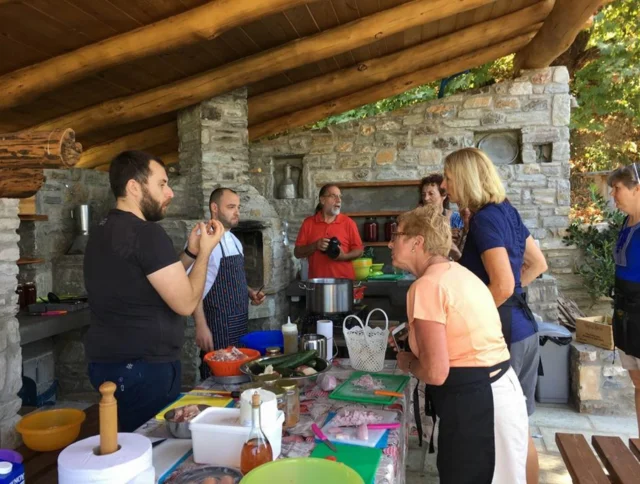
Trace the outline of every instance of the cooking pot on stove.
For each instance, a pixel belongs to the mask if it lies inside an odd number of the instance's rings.
[[[331,314],[351,312],[353,307],[353,281],[349,279],[321,278],[312,278],[299,284],[300,288],[305,290],[306,304],[306,308],[308,312],[318,314]]]

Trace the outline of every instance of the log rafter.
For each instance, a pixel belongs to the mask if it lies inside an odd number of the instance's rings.
[[[81,144],[76,142],[73,129],[54,129],[35,131],[25,131],[14,133],[0,134],[0,168],[18,168],[22,169],[39,168],[62,168],[74,166],[80,158],[82,150]]]
[[[549,66],[551,62],[568,49],[591,16],[603,5],[613,0],[556,0],[554,7],[536,36],[530,43],[522,48],[516,55],[514,61],[514,75],[522,69],[535,69]]]
[[[42,169],[18,168],[20,169],[4,168],[0,167],[0,198],[28,198],[34,195],[41,187],[45,180]]]
[[[190,44],[212,39],[233,28],[265,16],[312,0],[215,0],[177,15],[101,41],[23,68],[0,77],[0,110],[21,104],[41,94],[105,69],[141,58],[180,48]]]
[[[330,101],[284,116],[265,122],[249,128],[249,138],[253,140],[308,124],[335,114],[341,113],[386,97],[396,95],[423,84],[452,75],[465,69],[476,67],[516,51],[528,43],[535,34],[532,32],[453,59],[437,65],[420,70]]]
[[[48,128],[63,125],[74,125],[79,133],[85,134],[115,124],[124,124],[170,112],[192,105],[219,94],[269,77],[284,71],[365,45],[409,28],[447,17],[494,2],[494,0],[415,0],[354,21],[249,57],[227,64],[223,66],[155,89],[105,102],[43,123],[31,129]]]

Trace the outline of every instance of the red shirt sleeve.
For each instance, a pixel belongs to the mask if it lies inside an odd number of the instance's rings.
[[[302,246],[309,245],[311,242],[307,239],[309,239],[310,226],[310,222],[309,218],[304,220],[297,237],[295,244],[295,246]]]

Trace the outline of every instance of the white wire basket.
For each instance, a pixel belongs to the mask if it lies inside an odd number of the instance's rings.
[[[389,334],[388,325],[389,320],[387,315],[383,310],[376,308],[369,313],[364,324],[360,318],[354,315],[350,315],[345,318],[343,322],[343,331],[349,355],[351,366],[357,370],[372,372],[378,372],[384,370],[384,363]],[[376,311],[380,311],[384,315],[386,324],[385,329],[369,327],[369,322],[371,315]],[[346,323],[349,318],[354,318],[358,321],[359,325],[347,330]]]

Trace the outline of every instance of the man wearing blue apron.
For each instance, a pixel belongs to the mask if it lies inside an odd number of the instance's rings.
[[[244,267],[244,258],[242,244],[229,230],[239,224],[240,198],[236,192],[228,188],[217,188],[211,193],[209,205],[212,219],[220,221],[225,228],[225,232],[220,242],[210,256],[202,302],[198,306],[194,314],[196,329],[196,342],[201,351],[201,360],[206,352],[238,345],[240,337],[247,333],[249,298],[254,305],[262,304],[265,299],[264,293],[248,287]],[[202,380],[211,375],[208,366],[202,362],[200,369]]]

